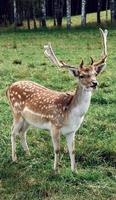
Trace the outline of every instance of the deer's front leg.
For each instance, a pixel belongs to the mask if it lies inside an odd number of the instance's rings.
[[[54,169],[55,171],[58,170],[59,163],[60,159],[60,134],[59,129],[55,128],[57,127],[52,127],[51,134],[53,144],[54,150],[54,156],[55,154],[54,161]]]
[[[12,150],[12,160],[14,163],[17,159],[16,152],[16,131],[14,125],[12,128],[11,138]]]
[[[76,168],[75,157],[75,133],[73,132],[70,133],[66,135],[67,144],[69,152],[71,163],[71,170],[74,172],[76,172]]]

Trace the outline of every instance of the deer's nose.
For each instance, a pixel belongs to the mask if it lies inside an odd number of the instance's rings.
[[[98,84],[97,80],[93,80],[92,82],[93,86],[97,86]]]

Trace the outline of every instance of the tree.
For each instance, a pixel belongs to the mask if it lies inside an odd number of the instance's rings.
[[[112,23],[116,22],[116,0],[110,0],[110,4],[111,16],[111,23]]]
[[[16,30],[17,22],[17,11],[16,4],[16,0],[14,0],[13,3],[14,16],[14,27]]]
[[[56,16],[57,8],[57,0],[53,0],[52,5],[53,12],[54,20],[54,26],[58,25],[57,24]]]
[[[58,25],[56,26],[61,27],[62,25],[63,10],[64,1],[65,0],[54,0],[54,25]]]
[[[81,24],[84,28],[86,25],[86,0],[82,0],[81,5]]]
[[[114,17],[116,23],[116,0],[114,2]]]
[[[35,3],[37,2],[33,1],[32,2],[32,9],[33,17],[33,21],[34,29],[38,28],[37,27],[36,22],[36,14],[35,9],[36,11],[35,7],[36,7]]]
[[[18,26],[22,26],[23,24],[23,0],[16,0],[16,12],[17,20],[17,24],[16,25]]]
[[[109,0],[106,0],[106,24],[108,20],[108,4]]]
[[[71,0],[66,0],[67,10],[67,30],[70,30],[71,26]]]
[[[40,0],[40,14],[41,12],[40,17],[40,24],[42,27],[46,27],[46,0]]]
[[[102,0],[98,0],[97,13],[97,24],[100,25],[101,23],[100,13],[101,9]]]
[[[26,0],[26,11],[27,25],[27,26],[30,31],[31,26],[30,28],[30,6],[31,8],[30,4],[30,0]]]

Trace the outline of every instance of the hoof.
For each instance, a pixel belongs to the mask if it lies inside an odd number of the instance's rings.
[[[30,156],[31,155],[29,151],[27,151],[29,150],[25,151],[25,156]]]
[[[72,171],[72,173],[73,175],[77,175],[78,173],[78,171],[76,169]]]
[[[59,168],[57,167],[58,168],[54,168],[54,173],[57,174],[60,172]]]
[[[17,156],[16,155],[12,157],[12,162],[15,162],[13,163],[17,162]]]
[[[14,164],[19,162],[16,160],[18,159],[12,159],[12,163],[14,163]]]

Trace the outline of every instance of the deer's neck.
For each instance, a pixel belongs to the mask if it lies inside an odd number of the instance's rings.
[[[76,90],[75,94],[71,103],[70,110],[74,110],[78,112],[79,114],[79,111],[81,115],[84,115],[87,111],[89,107],[91,99],[92,92],[87,90],[88,89],[83,88],[83,86],[79,84]]]

